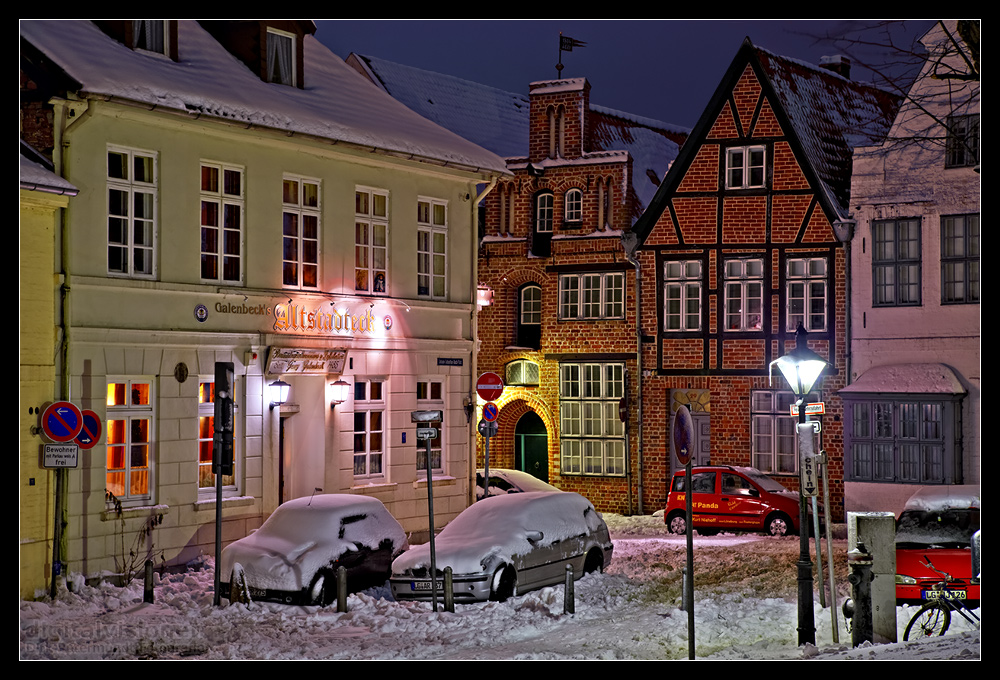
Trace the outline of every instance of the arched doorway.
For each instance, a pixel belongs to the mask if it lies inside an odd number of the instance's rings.
[[[528,411],[518,421],[515,427],[514,440],[514,455],[515,469],[525,471],[543,481],[548,482],[548,434],[543,420],[533,411]]]

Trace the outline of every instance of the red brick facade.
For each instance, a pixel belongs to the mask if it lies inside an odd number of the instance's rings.
[[[630,513],[629,497],[637,492],[634,472],[636,443],[617,419],[619,390],[628,392],[632,405],[637,394],[634,268],[627,262],[621,240],[621,231],[629,227],[633,213],[632,160],[626,151],[587,149],[590,122],[589,84],[583,79],[533,83],[530,96],[530,140],[527,158],[507,161],[515,177],[502,181],[485,199],[485,235],[479,252],[479,282],[494,289],[493,303],[479,312],[479,369],[503,375],[507,384],[499,402],[498,434],[490,440],[490,468],[525,468],[525,462],[516,432],[521,418],[531,411],[541,419],[547,433],[546,471],[549,483],[584,494],[601,510]],[[560,365],[594,366],[620,373],[621,383],[600,384],[601,416],[590,423],[602,431],[585,444],[605,452],[583,470],[583,455],[573,454],[581,469],[569,471],[563,460],[560,399]],[[538,368],[538,384],[509,384],[507,369],[517,360],[527,360]],[[580,286],[575,315],[560,307],[560,278]],[[538,286],[541,296],[525,320],[538,320],[536,329],[520,323],[525,286]],[[590,283],[601,281],[600,305],[584,307],[584,276]],[[539,196],[551,196],[550,232],[539,214]],[[579,212],[567,211],[568,191],[579,191]],[[483,440],[480,436],[478,467],[484,464]]]
[[[642,233],[642,331],[651,340],[643,345],[642,379],[644,512],[662,508],[669,476],[679,465],[670,458],[671,416],[679,403],[692,403],[691,411],[708,423],[707,453],[700,462],[761,467],[789,489],[798,489],[797,456],[780,455],[794,445],[794,427],[786,405],[788,397],[774,394],[787,388],[778,371],[769,379],[769,363],[795,347],[795,325],[789,316],[791,294],[788,261],[817,263],[824,270],[806,282],[809,347],[834,365],[821,384],[819,398],[826,404],[817,445],[830,456],[831,510],[836,518],[843,517],[843,413],[837,391],[845,385],[846,347],[845,253],[815,180],[792,130],[781,124],[781,102],[774,100],[749,64],[709,108],[698,128],[707,131],[690,139],[657,197],[659,214],[646,215],[650,228]],[[738,187],[727,186],[728,150],[762,149],[764,157],[762,174]],[[678,263],[689,263],[700,276],[685,278],[678,276]],[[668,296],[685,296],[682,304],[667,318]],[[688,318],[677,310],[696,309]],[[751,177],[752,161],[742,176]]]

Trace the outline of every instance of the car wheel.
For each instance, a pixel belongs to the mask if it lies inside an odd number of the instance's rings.
[[[603,552],[597,549],[593,549],[587,554],[584,565],[584,574],[599,573],[603,571]]]
[[[513,567],[509,565],[505,565],[496,571],[493,578],[493,586],[491,590],[490,601],[503,602],[516,594],[516,573]]]
[[[325,569],[320,571],[314,579],[310,591],[310,601],[312,605],[327,606],[332,604],[336,598],[336,576],[329,570]]]
[[[768,517],[765,527],[766,533],[772,536],[784,536],[792,533],[792,525],[790,519],[785,515],[779,513]]]
[[[675,513],[668,518],[667,523],[668,529],[671,533],[678,534],[686,534],[686,519],[684,514],[680,513]]]

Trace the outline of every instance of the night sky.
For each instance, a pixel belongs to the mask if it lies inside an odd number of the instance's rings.
[[[852,79],[871,82],[874,76],[857,65],[862,61],[884,65],[895,58],[885,49],[875,53],[857,41],[887,43],[886,24],[872,21],[735,20],[318,20],[317,38],[342,58],[354,52],[458,77],[527,95],[529,82],[557,78],[558,33],[588,44],[563,54],[563,77],[587,77],[592,86],[592,103],[692,128],[746,36],[756,45],[781,55],[817,64],[822,56],[847,53],[855,58]],[[932,25],[931,19],[889,23],[893,41],[908,51],[915,40]],[[855,41],[835,43],[826,37],[851,33]]]

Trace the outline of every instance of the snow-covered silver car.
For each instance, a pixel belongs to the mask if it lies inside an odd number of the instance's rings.
[[[331,605],[336,595],[336,575],[338,567],[345,566],[348,592],[354,592],[385,583],[393,560],[408,548],[405,532],[380,501],[369,496],[328,494],[295,499],[280,505],[258,530],[226,547],[222,552],[220,596],[232,600],[231,591],[235,587],[254,600],[264,600],[295,604]]]
[[[565,581],[566,565],[572,565],[576,580],[587,573],[601,571],[611,560],[613,548],[605,522],[587,499],[574,492],[526,492],[493,497],[476,502],[445,527],[434,542],[439,594],[443,593],[443,574],[446,567],[452,568],[454,600],[458,603],[490,600],[503,601],[514,595]],[[430,558],[429,543],[412,548],[394,561],[390,583],[396,600],[431,599]]]
[[[562,491],[524,471],[508,469],[496,469],[490,468],[490,496],[536,491],[557,492]],[[484,469],[477,469],[477,499],[485,497]]]

